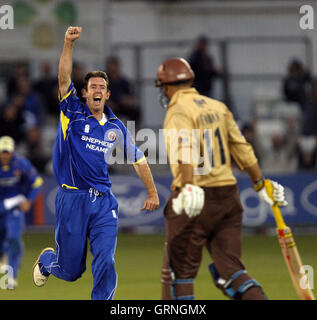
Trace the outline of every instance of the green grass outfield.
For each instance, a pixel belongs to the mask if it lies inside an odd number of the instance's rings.
[[[119,234],[116,255],[116,267],[118,275],[118,285],[114,299],[119,300],[151,300],[160,299],[160,273],[164,235],[145,235]],[[0,290],[0,300],[7,299],[25,299],[29,300],[44,299],[89,299],[92,286],[91,263],[92,258],[89,252],[87,260],[87,269],[81,278],[74,282],[67,282],[51,277],[44,287],[38,288],[33,285],[31,274],[33,262],[43,248],[49,246],[54,246],[54,234],[25,233],[24,237],[25,251],[19,278],[19,287],[15,290]],[[296,299],[296,295],[294,290],[276,237],[270,236],[244,236],[243,241],[243,260],[249,273],[259,281],[270,299],[281,300]],[[210,261],[208,254],[204,248],[203,261],[195,283],[195,293],[196,299],[213,300],[226,299],[219,290],[214,287],[207,267]],[[295,236],[299,251],[304,264],[310,265],[317,271],[317,236]]]

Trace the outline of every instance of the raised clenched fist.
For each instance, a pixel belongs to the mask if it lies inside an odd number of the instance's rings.
[[[65,36],[65,41],[70,41],[72,42],[80,38],[81,33],[82,29],[82,27],[74,27],[70,26],[66,31]]]

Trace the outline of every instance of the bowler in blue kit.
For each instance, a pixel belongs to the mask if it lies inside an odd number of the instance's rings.
[[[65,34],[64,45],[59,64],[60,119],[53,154],[53,166],[54,174],[59,186],[55,202],[56,212],[56,251],[52,248],[45,248],[35,262],[33,270],[33,280],[36,286],[43,286],[51,274],[58,278],[68,281],[74,281],[80,277],[86,268],[87,242],[89,238],[91,252],[93,257],[92,270],[94,280],[91,299],[105,300],[113,298],[117,283],[117,277],[114,258],[117,240],[118,224],[118,203],[111,190],[111,183],[108,173],[108,163],[113,161],[113,151],[121,148],[124,161],[133,165],[138,175],[147,189],[148,195],[141,210],[154,210],[158,208],[159,201],[152,175],[142,151],[138,149],[127,129],[105,104],[110,95],[108,76],[102,71],[93,71],[88,73],[84,80],[85,86],[83,94],[86,100],[85,104],[81,103],[71,80],[72,60],[72,51],[75,40],[81,36],[81,27],[69,27]]]
[[[23,249],[22,234],[24,229],[25,215],[30,209],[33,202],[42,188],[43,181],[35,169],[27,159],[15,153],[14,140],[8,136],[4,136],[0,138],[0,257],[2,264],[6,264],[12,267],[13,271],[13,277],[8,284],[8,289],[12,289],[16,288],[18,284],[17,279],[23,253]]]

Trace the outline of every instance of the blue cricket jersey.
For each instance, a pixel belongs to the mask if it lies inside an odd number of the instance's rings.
[[[105,106],[105,112],[107,119],[106,123],[99,122],[92,114],[86,104],[82,104],[77,96],[73,83],[71,83],[65,96],[60,99],[60,119],[54,147],[53,158],[53,169],[55,177],[59,185],[63,187],[77,189],[88,189],[92,187],[100,192],[104,192],[110,189],[111,185],[108,173],[108,162],[115,160],[112,154],[117,145],[123,152],[124,159],[129,163],[137,163],[145,159],[143,152],[139,150],[127,129],[123,124],[113,113],[109,107]]]
[[[9,164],[4,166],[0,164],[0,200],[3,200],[7,198],[13,197],[19,194],[23,194],[28,200],[33,201],[36,197],[40,191],[43,183],[42,179],[39,175],[36,170],[26,158],[14,154]]]

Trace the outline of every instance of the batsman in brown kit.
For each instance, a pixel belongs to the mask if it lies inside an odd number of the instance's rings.
[[[277,202],[279,206],[285,206],[284,188],[274,181],[270,181],[274,191],[268,193],[265,181],[252,148],[242,135],[229,109],[221,102],[201,95],[192,87],[195,75],[187,61],[181,58],[173,58],[165,61],[158,67],[155,85],[160,88],[160,102],[167,110],[164,125],[164,132],[171,170],[174,179],[171,186],[172,192],[164,210],[166,225],[166,240],[161,278],[162,288],[162,299],[194,299],[194,281],[201,263],[203,247],[207,247],[213,262],[208,266],[215,284],[225,295],[235,300],[262,300],[267,298],[261,286],[246,270],[241,260],[241,233],[243,209],[239,197],[237,183],[231,168],[231,155],[242,170],[247,172],[259,197],[270,205]]]

